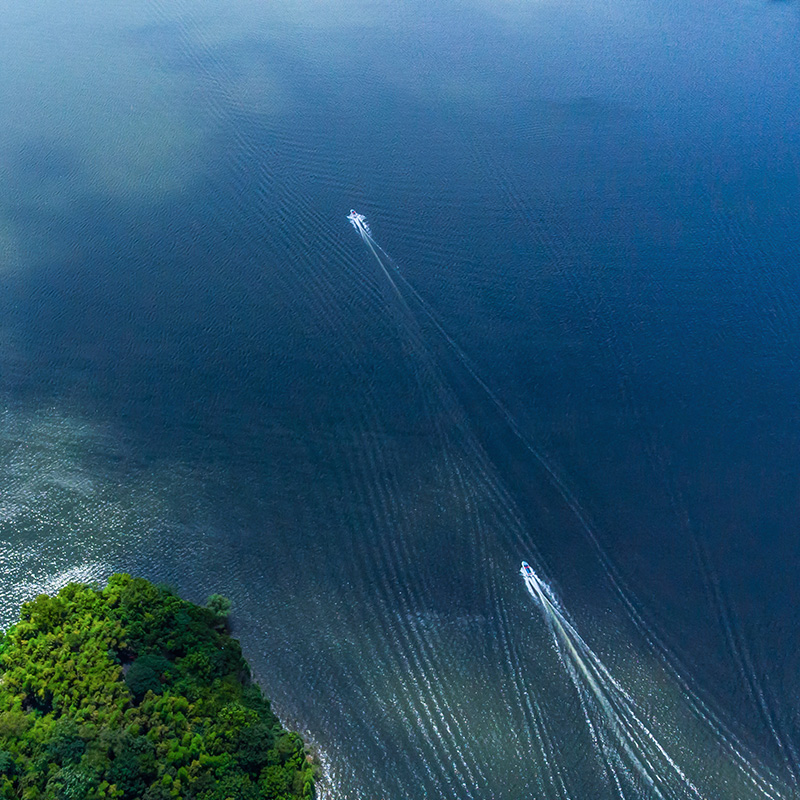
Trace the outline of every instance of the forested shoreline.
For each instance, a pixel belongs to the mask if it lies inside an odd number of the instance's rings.
[[[204,800],[311,800],[314,795],[314,767],[299,735],[284,730],[258,686],[250,680],[250,671],[237,641],[227,634],[227,603],[216,595],[205,608],[188,602],[168,588],[123,574],[113,576],[105,588],[71,583],[53,597],[42,595],[22,606],[20,620],[0,637],[0,797],[28,800],[93,800],[103,798],[166,800],[171,797]]]

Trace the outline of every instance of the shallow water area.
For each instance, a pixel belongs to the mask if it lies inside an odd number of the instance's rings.
[[[198,602],[217,591],[233,599],[235,632],[278,713],[319,747],[328,773],[321,794],[333,798],[788,798],[798,795],[800,739],[797,539],[800,418],[797,413],[800,100],[800,15],[795,3],[658,4],[643,0],[554,3],[193,3],[159,0],[125,8],[72,0],[9,8],[0,36],[0,154],[6,189],[0,198],[0,555],[4,626],[15,619],[20,602],[71,580],[98,580],[120,569],[172,584]],[[517,570],[525,558],[552,589],[553,609],[528,593]],[[351,207],[367,216],[372,236],[362,237],[345,218]]]

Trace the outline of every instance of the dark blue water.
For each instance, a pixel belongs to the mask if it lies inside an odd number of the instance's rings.
[[[800,16],[794,2],[677,3],[391,3],[282,4],[153,2],[131,10],[76,0],[10,9],[0,32],[0,560],[6,625],[26,598],[74,579],[97,579],[120,569],[171,582],[197,601],[219,591],[234,600],[236,632],[278,712],[313,741],[327,769],[321,792],[328,797],[791,798],[800,792],[799,616],[800,544],[800,278]],[[517,572],[525,558],[551,587],[566,628],[529,596]],[[353,206],[371,222],[378,259],[344,219]]]

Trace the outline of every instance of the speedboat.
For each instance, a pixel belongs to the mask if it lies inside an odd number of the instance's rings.
[[[364,215],[357,212],[353,209],[351,209],[349,214],[347,217],[351,222],[356,229],[363,225],[366,221]]]
[[[522,561],[520,571],[529,592],[535,599],[548,606],[558,607],[558,602],[549,586],[539,578],[532,568],[526,561]]]
[[[536,576],[533,570],[530,566],[526,561],[522,561],[521,566],[520,573],[524,578],[536,580]]]
[[[353,209],[351,209],[349,215],[346,216],[355,229],[361,233],[370,234],[370,229],[368,224],[364,215],[357,212]]]

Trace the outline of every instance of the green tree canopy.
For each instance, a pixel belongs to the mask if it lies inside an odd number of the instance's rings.
[[[205,608],[184,601],[171,590],[128,575],[114,575],[104,589],[72,583],[53,597],[42,595],[22,606],[21,620],[0,638],[0,798],[31,800],[98,800],[102,798],[216,800],[312,800],[314,770],[300,737],[283,729],[257,685],[252,684],[238,642],[226,634],[221,623],[230,611],[229,601],[213,594]]]

